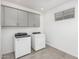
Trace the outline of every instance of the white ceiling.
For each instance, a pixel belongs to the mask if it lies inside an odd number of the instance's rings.
[[[69,1],[71,0],[4,0],[2,1],[7,1],[13,3],[24,6],[25,7],[27,7],[33,9],[37,11],[43,12],[55,7],[56,6]],[[44,8],[44,10],[41,10],[41,8]]]

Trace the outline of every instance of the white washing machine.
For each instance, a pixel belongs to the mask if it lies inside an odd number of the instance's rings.
[[[31,39],[30,35],[28,35],[25,33],[16,33],[15,36],[14,40],[15,40],[14,48],[15,52],[15,57],[16,59],[29,53],[31,53]]]
[[[45,48],[45,34],[38,33],[34,33],[31,35],[32,39],[32,47],[35,51],[39,50],[43,48]]]

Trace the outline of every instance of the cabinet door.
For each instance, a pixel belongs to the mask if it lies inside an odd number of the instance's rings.
[[[1,26],[5,26],[5,15],[4,10],[4,6],[1,6]]]
[[[40,15],[33,13],[29,12],[28,15],[28,26],[31,27],[40,27]]]
[[[40,27],[40,15],[36,14],[34,14],[34,27]]]
[[[27,12],[19,10],[18,11],[18,26],[27,26]]]
[[[28,12],[28,25],[29,27],[33,27],[34,25],[34,14],[30,12]]]
[[[5,26],[17,26],[17,10],[13,8],[7,7],[5,7]]]

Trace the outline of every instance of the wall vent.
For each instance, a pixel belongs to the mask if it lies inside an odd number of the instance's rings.
[[[72,9],[68,9],[60,12],[55,13],[55,20],[57,21],[67,19],[76,17],[75,16],[75,8],[70,8]]]

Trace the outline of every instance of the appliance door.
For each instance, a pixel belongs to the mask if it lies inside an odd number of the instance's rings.
[[[29,37],[27,38],[19,38],[15,40],[15,58],[17,58],[27,54],[31,52],[31,38]]]
[[[43,34],[33,34],[32,37],[32,47],[35,51],[39,50],[43,48],[45,48],[45,35]]]
[[[40,49],[45,48],[45,35],[41,34],[39,34],[35,36],[35,46],[36,44],[35,49],[36,51]]]

